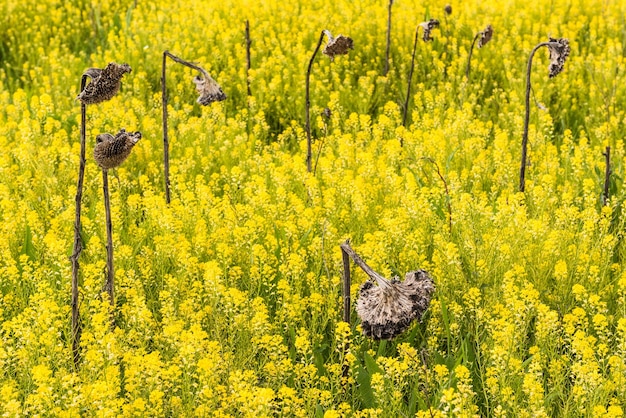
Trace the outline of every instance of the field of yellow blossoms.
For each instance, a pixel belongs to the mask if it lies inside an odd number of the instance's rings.
[[[115,0],[9,0],[0,3],[0,416],[5,417],[267,417],[475,417],[621,417],[626,409],[626,280],[625,203],[626,3],[618,0],[466,1],[436,1],[395,0],[392,6],[389,72],[384,75],[389,1]],[[394,340],[375,341],[364,336],[353,304],[367,275],[353,267],[352,323],[342,322],[342,244],[346,239],[372,268],[388,278],[422,268],[429,272],[437,287],[426,315]],[[75,203],[80,147],[80,77],[87,68],[104,68],[111,61],[132,66],[113,100],[87,107],[87,157],[82,204],[79,304],[82,331],[77,364],[72,352],[71,293]],[[92,156],[96,136],[123,128],[144,134],[126,162],[109,173],[115,265],[115,305],[111,307],[105,289],[107,239],[101,173]],[[197,104],[192,69],[168,61],[171,204],[165,203],[161,103],[161,64],[165,49],[208,70],[228,98],[205,107]],[[532,48],[550,38],[567,38],[572,49],[559,76],[548,78],[549,51],[539,48],[533,60],[526,188],[518,192],[528,58]],[[323,29],[353,38],[355,49],[332,60],[319,52],[310,73],[312,153],[313,172],[306,168],[305,74]],[[406,127],[402,120],[416,26],[432,18],[440,20],[430,42],[418,41]],[[472,39],[490,23],[494,39],[473,51],[470,79],[465,74]],[[250,24],[251,69],[246,73],[245,20]],[[610,174],[605,193],[607,146],[610,150]]]

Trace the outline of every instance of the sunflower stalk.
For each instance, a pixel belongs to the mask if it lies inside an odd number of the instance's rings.
[[[530,104],[531,82],[531,74],[533,57],[538,49],[545,46],[549,49],[551,62],[549,68],[549,78],[555,77],[562,71],[565,60],[569,55],[570,48],[568,40],[564,38],[556,39],[551,39],[547,42],[540,43],[534,47],[529,56],[526,75],[525,113],[521,157],[519,187],[519,192],[525,192],[525,177],[527,162],[528,134],[529,128]]]
[[[207,105],[215,101],[221,101],[226,99],[226,95],[222,91],[220,86],[216,83],[206,70],[173,54],[166,50],[163,52],[161,84],[162,88],[162,100],[164,159],[164,176],[166,200],[168,205],[171,201],[169,166],[169,148],[168,125],[167,121],[168,117],[167,102],[166,75],[166,62],[168,57],[175,62],[197,71],[202,75],[202,79],[196,76],[193,80],[200,95],[196,102],[202,105]]]

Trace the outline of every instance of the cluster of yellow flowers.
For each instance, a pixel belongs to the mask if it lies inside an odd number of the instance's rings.
[[[626,96],[623,25],[626,3],[614,1],[560,2],[507,0],[494,5],[475,1],[452,3],[449,15],[442,2],[392,2],[390,72],[384,75],[388,1],[293,2],[233,0],[210,2],[105,0],[101,2],[10,0],[0,4],[0,256],[0,416],[246,416],[346,417],[405,416],[586,416],[621,417],[626,406],[626,278],[623,210],[626,112],[620,107]],[[109,62],[130,63],[118,96],[87,111],[88,156],[97,135],[115,126],[141,131],[144,139],[110,179],[116,270],[116,305],[111,309],[105,290],[105,221],[98,165],[87,159],[83,205],[79,303],[82,331],[78,368],[73,362],[70,293],[76,173],[79,163],[79,80],[86,67],[104,67]],[[361,335],[358,319],[342,323],[341,244],[347,238],[370,266],[388,278],[422,268],[433,276],[437,289],[425,318],[393,341],[372,341]],[[219,82],[229,99],[206,107],[196,105],[192,69],[168,65],[171,203],[164,202],[160,77],[163,50],[200,64]],[[525,71],[529,52],[549,35],[569,38],[572,49],[563,73],[548,81],[548,52],[538,53],[532,71],[534,95],[525,193],[517,193],[524,106]],[[322,29],[354,38],[354,49],[346,56],[316,59],[310,78],[314,172],[307,173],[304,85],[307,64]],[[408,124],[401,124],[416,25],[431,18],[441,21],[430,42],[418,42]],[[494,27],[493,39],[473,54],[471,79],[464,77],[471,41],[488,23]],[[246,71],[245,20],[251,28],[251,69]],[[611,165],[606,205],[603,198],[607,146]],[[354,270],[351,301],[367,276]]]

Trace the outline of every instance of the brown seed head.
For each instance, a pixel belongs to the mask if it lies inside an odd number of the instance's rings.
[[[551,78],[556,76],[562,71],[567,57],[569,56],[570,50],[569,42],[567,38],[561,38],[555,39],[550,37],[548,47],[550,55],[549,76]]]
[[[127,64],[109,63],[104,69],[90,68],[83,73],[91,78],[91,79],[82,92],[76,98],[85,104],[96,104],[111,99],[120,90],[120,81],[123,75],[131,72],[131,67]]]
[[[198,103],[205,106],[213,102],[225,100],[227,97],[217,82],[206,72],[204,72],[202,77],[198,75],[194,77],[193,81],[196,86],[196,90],[200,95],[197,100]]]
[[[393,338],[405,331],[415,319],[420,319],[429,306],[431,298],[435,288],[432,280],[424,269],[407,273],[403,282],[395,278],[390,281],[385,279],[376,280],[378,285],[371,279],[365,282],[360,288],[356,308],[357,313],[361,319],[363,334],[376,340]]]
[[[478,48],[481,48],[492,39],[493,33],[493,29],[491,25],[487,25],[487,26],[484,31],[480,32],[480,37],[478,41]]]
[[[435,19],[430,19],[429,21],[420,23],[419,26],[423,27],[423,41],[427,42],[433,40],[431,36],[431,31],[435,28],[439,27],[439,21]]]
[[[447,15],[451,15],[452,11],[452,6],[449,4],[447,4],[444,8],[444,10]]]
[[[348,53],[350,49],[354,49],[353,40],[349,37],[343,35],[339,35],[334,38],[331,33],[327,30],[323,32],[328,36],[329,40],[322,52],[326,55],[330,57],[331,61],[335,60],[334,59],[335,55],[344,55]]]
[[[100,134],[96,138],[96,144],[94,148],[94,158],[99,166],[103,169],[110,169],[119,166],[129,155],[135,144],[141,139],[142,135],[140,132],[127,132],[123,128],[114,136],[109,133]]]

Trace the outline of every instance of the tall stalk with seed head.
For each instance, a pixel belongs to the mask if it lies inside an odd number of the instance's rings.
[[[307,170],[310,174],[312,170],[312,141],[310,123],[310,76],[314,60],[320,48],[325,35],[329,40],[322,52],[330,58],[332,63],[336,55],[344,55],[348,53],[350,49],[353,49],[353,40],[343,35],[339,35],[335,37],[327,30],[322,30],[319,40],[308,65],[307,70],[305,84],[305,128],[307,136],[307,154],[306,158]]]
[[[482,48],[484,45],[490,41],[493,35],[493,29],[491,25],[487,25],[487,27],[482,31],[476,34],[473,40],[469,51],[468,60],[466,68],[466,78],[469,80],[471,65],[471,60],[474,46],[478,40],[478,49]]]
[[[78,303],[79,295],[78,289],[79,279],[79,258],[82,251],[81,226],[82,195],[86,158],[86,104],[97,104],[110,99],[116,95],[120,88],[122,75],[131,72],[131,67],[127,64],[109,63],[104,69],[92,68],[86,69],[81,78],[80,92],[77,98],[81,103],[80,150],[79,169],[75,202],[75,214],[73,250],[70,260],[72,264],[72,285],[71,298],[72,320],[72,356],[74,365],[77,369],[80,361],[80,341],[82,330]],[[87,85],[87,78],[92,79]]]
[[[548,42],[542,42],[534,47],[530,54],[527,66],[526,79],[525,112],[524,126],[522,142],[521,164],[520,168],[519,191],[524,193],[525,189],[525,175],[527,163],[528,130],[529,126],[531,79],[532,62],[534,55],[538,49],[545,46],[548,47],[550,55],[549,77],[552,78],[558,75],[563,69],[566,58],[569,56],[570,48],[568,39],[564,38],[555,39],[551,37]]]
[[[167,102],[166,75],[166,61],[168,57],[175,62],[193,69],[199,72],[203,77],[198,76],[194,77],[193,81],[200,96],[197,100],[198,103],[205,106],[215,101],[221,101],[226,99],[226,96],[217,82],[201,67],[178,57],[166,50],[163,52],[161,85],[162,87],[162,112],[164,155],[164,176],[166,200],[167,204],[171,202],[169,171],[169,149],[168,126],[167,121],[168,117]]]
[[[433,29],[439,26],[439,21],[435,19],[430,19],[429,21],[420,23],[416,28],[410,70],[408,78],[408,82],[407,91],[404,104],[403,113],[403,126],[407,127],[406,126],[409,102],[411,89],[412,79],[414,70],[416,50],[418,41],[419,29],[422,28],[423,30],[423,36],[422,38],[425,43],[434,39],[430,36]]]

